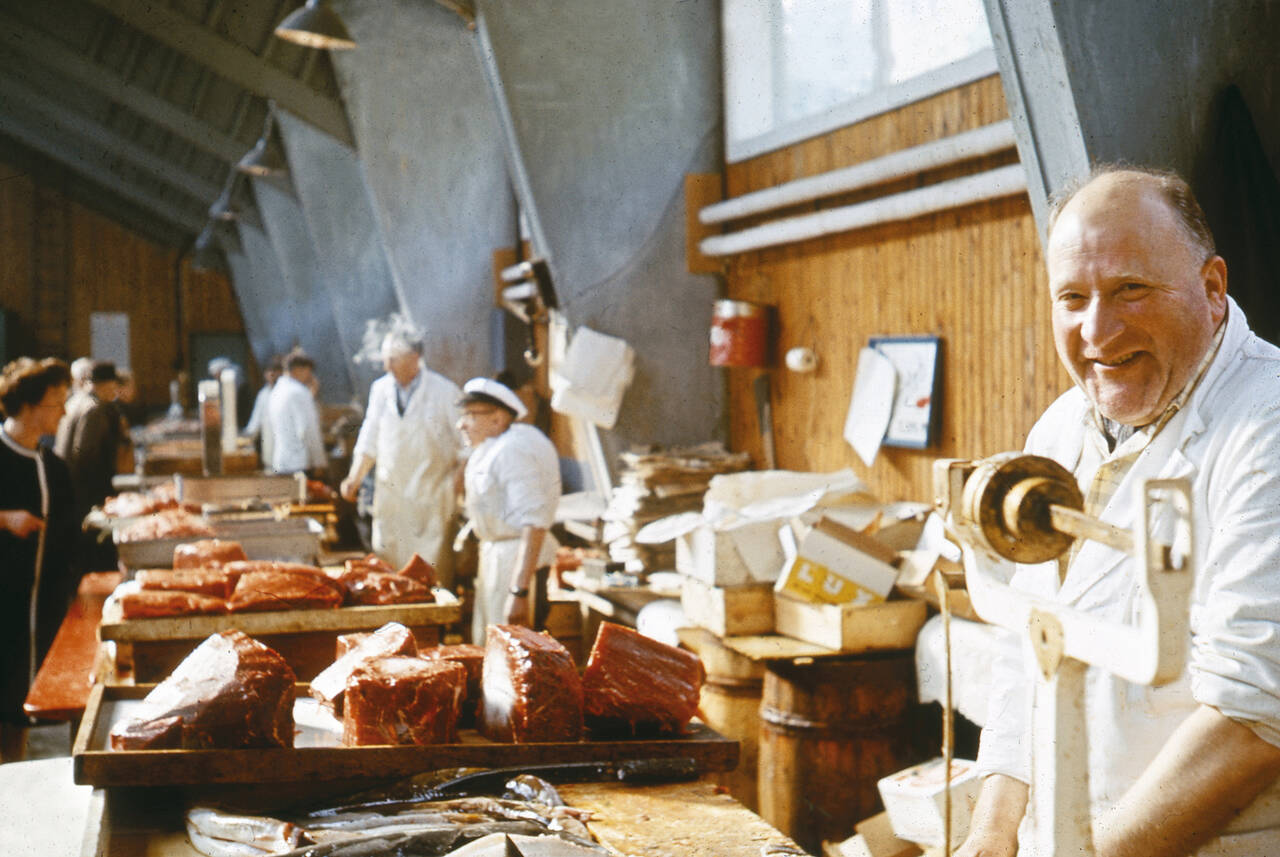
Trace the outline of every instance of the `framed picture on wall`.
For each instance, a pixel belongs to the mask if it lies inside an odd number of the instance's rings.
[[[881,445],[922,449],[936,444],[940,419],[940,373],[941,340],[935,335],[870,337],[868,346],[885,356],[894,367],[896,378],[894,402],[888,427]]]

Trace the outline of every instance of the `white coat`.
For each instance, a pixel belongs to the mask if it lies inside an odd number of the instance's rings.
[[[1186,478],[1191,481],[1196,571],[1190,614],[1189,667],[1178,681],[1160,688],[1134,685],[1098,669],[1090,669],[1085,683],[1094,825],[1127,791],[1179,724],[1202,702],[1251,728],[1266,741],[1280,746],[1280,477],[1280,350],[1253,335],[1238,305],[1229,300],[1227,327],[1218,352],[1189,400],[1140,455],[1100,516],[1121,529],[1131,529],[1138,511],[1133,485],[1150,478]],[[1059,589],[1056,563],[1018,567],[1012,584],[1116,622],[1134,622],[1140,608],[1134,596],[1134,564],[1128,555],[1091,540],[1081,547]],[[1010,642],[997,664],[978,764],[984,771],[1005,773],[1028,782],[1030,741],[1027,725],[1031,664],[1022,661],[1016,642]],[[1051,457],[1074,472],[1085,491],[1097,467],[1085,442],[1092,407],[1081,391],[1075,388],[1056,400],[1029,434],[1026,451]],[[1280,783],[1265,792],[1197,855],[1280,855]]]
[[[465,471],[467,515],[481,544],[473,616],[473,642],[483,645],[486,624],[501,623],[519,553],[520,537],[525,526],[547,529],[553,524],[561,492],[558,455],[551,441],[535,427],[516,422],[499,436],[485,440],[470,454]],[[543,542],[537,566],[548,565],[554,558],[558,544],[548,532]]]
[[[271,469],[277,472],[288,473],[325,467],[327,459],[320,430],[318,409],[314,396],[307,387],[286,373],[273,386],[268,405],[272,449],[269,461]]]
[[[371,384],[368,409],[354,449],[354,456],[366,455],[375,460],[372,538],[374,551],[396,567],[404,566],[415,552],[432,564],[437,564],[455,508],[453,480],[462,444],[456,425],[461,389],[446,378],[420,365],[419,380],[408,401],[404,414],[399,413],[396,401],[396,380],[388,372]]]

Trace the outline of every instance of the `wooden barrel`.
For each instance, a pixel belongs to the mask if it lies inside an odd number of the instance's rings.
[[[912,733],[916,694],[913,656],[909,651],[853,657],[770,662],[764,677],[760,714],[759,777],[759,814],[812,853],[820,855],[823,841],[842,841],[854,833],[854,824],[882,810],[876,781],[918,761]]]
[[[715,781],[724,786],[732,796],[752,810],[757,808],[757,779],[760,706],[764,671],[764,666],[724,646],[716,635],[706,629],[689,627],[679,629],[678,634],[682,644],[700,656],[707,674],[700,695],[699,707],[701,719],[711,728],[725,737],[739,742],[739,761],[734,770],[711,775]]]

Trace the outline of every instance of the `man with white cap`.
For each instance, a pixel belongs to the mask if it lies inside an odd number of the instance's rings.
[[[339,488],[343,497],[352,502],[370,469],[375,475],[372,516],[372,544],[374,551],[397,568],[406,564],[415,552],[440,570],[445,535],[455,513],[455,476],[462,444],[455,429],[460,391],[456,384],[424,366],[420,341],[401,330],[392,330],[382,339],[381,354],[386,373],[371,384],[367,411],[354,448],[351,469]]]
[[[535,586],[545,586],[545,578],[536,572],[551,563],[557,544],[549,533],[561,492],[558,455],[551,441],[536,427],[515,421],[527,415],[527,408],[510,387],[494,379],[480,377],[466,382],[460,404],[463,412],[458,426],[472,449],[465,468],[466,513],[481,543],[472,628],[473,642],[484,644],[486,625],[505,623],[534,625],[530,595]]]

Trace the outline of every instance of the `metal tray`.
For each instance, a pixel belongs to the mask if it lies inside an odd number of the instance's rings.
[[[242,501],[255,500],[270,502],[305,502],[307,497],[306,479],[302,473],[292,474],[255,474],[208,476],[185,476],[177,473],[174,477],[179,502],[195,504],[229,504]]]
[[[250,559],[314,563],[320,551],[324,527],[312,518],[284,518],[286,519],[212,521],[213,538],[234,540],[240,543]],[[121,543],[116,541],[117,554],[128,578],[135,570],[145,568],[167,568],[172,566],[174,548],[179,545],[200,540],[209,536],[190,536]]]
[[[297,685],[295,748],[286,749],[110,751],[108,734],[113,724],[129,716],[129,706],[149,693],[149,686],[96,686],[91,693],[72,753],[75,783],[100,787],[195,785],[235,783],[274,783],[393,778],[441,768],[505,766],[642,759],[690,758],[702,772],[733,770],[738,761],[739,745],[697,722],[691,725],[691,734],[682,737],[608,741],[586,740],[577,742],[517,744],[491,742],[472,730],[461,730],[459,743],[422,746],[341,746],[340,736],[319,724],[324,719],[306,693],[306,685]]]

